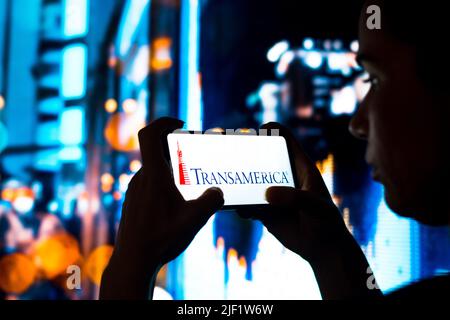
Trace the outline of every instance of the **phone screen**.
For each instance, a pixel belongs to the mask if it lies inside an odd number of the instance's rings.
[[[285,139],[280,136],[232,135],[209,134],[173,133],[167,136],[171,167],[175,183],[185,200],[197,199],[206,189],[214,186],[220,188],[224,194],[224,207],[232,207],[250,205],[266,205],[265,192],[269,186],[295,186],[293,172]]]

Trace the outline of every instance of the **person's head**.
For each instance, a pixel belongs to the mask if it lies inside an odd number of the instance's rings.
[[[441,1],[433,0],[422,2],[395,0],[372,0],[365,3],[361,14],[359,28],[359,48],[358,59],[371,78],[371,89],[361,104],[350,124],[350,129],[353,134],[368,141],[366,159],[373,168],[374,178],[384,184],[386,202],[394,211],[403,216],[412,217],[421,222],[434,225],[449,224],[449,180],[448,153],[450,132],[450,79],[450,69],[444,44],[447,36],[445,9]],[[376,4],[380,9],[381,29],[368,29],[367,20],[374,12],[367,13],[367,7]]]

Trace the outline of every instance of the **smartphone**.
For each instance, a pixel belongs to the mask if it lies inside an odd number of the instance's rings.
[[[293,187],[297,186],[293,165],[285,139],[281,136],[270,136],[239,134],[228,135],[224,134],[186,133],[171,133],[167,135],[167,152],[175,184],[185,200],[197,199],[209,187],[219,187],[224,193],[224,209],[237,209],[241,207],[257,207],[266,206],[265,193],[269,186],[288,186]]]

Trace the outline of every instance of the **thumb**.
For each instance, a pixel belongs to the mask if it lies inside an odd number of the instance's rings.
[[[188,201],[188,204],[193,212],[191,218],[196,218],[200,220],[206,220],[218,210],[222,207],[224,203],[224,198],[223,193],[220,188],[213,187],[206,190],[201,196],[196,199]]]
[[[269,203],[269,204],[281,207],[285,207],[315,211],[321,211],[325,209],[329,209],[330,205],[335,205],[315,194],[311,192],[298,189],[291,187],[287,187],[275,186],[267,189],[266,192],[266,199]]]
[[[275,215],[274,212],[281,208],[281,211],[285,210],[285,208],[296,208],[298,200],[297,193],[298,189],[290,187],[285,187],[273,186],[275,187],[270,187],[266,190],[265,195],[266,200],[269,206],[265,207],[258,208],[258,210],[245,208],[239,208],[236,210],[238,215],[242,218],[247,219],[255,219],[260,220],[264,222],[279,216],[279,214]]]
[[[266,191],[265,195],[266,199],[269,203],[269,204],[283,206],[296,206],[298,199],[298,190],[292,187],[286,187],[276,186],[274,187],[269,187]]]

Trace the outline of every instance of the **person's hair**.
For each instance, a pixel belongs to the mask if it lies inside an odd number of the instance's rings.
[[[390,0],[383,0],[381,8],[381,20],[382,28],[385,27],[387,32],[400,41],[412,46],[416,50],[417,58],[418,75],[430,89],[439,91],[446,90],[450,83],[449,79],[450,75],[450,65],[447,61],[447,55],[446,44],[448,40],[448,32],[450,29],[447,25],[448,13],[446,9],[445,1],[431,0],[424,1]]]

